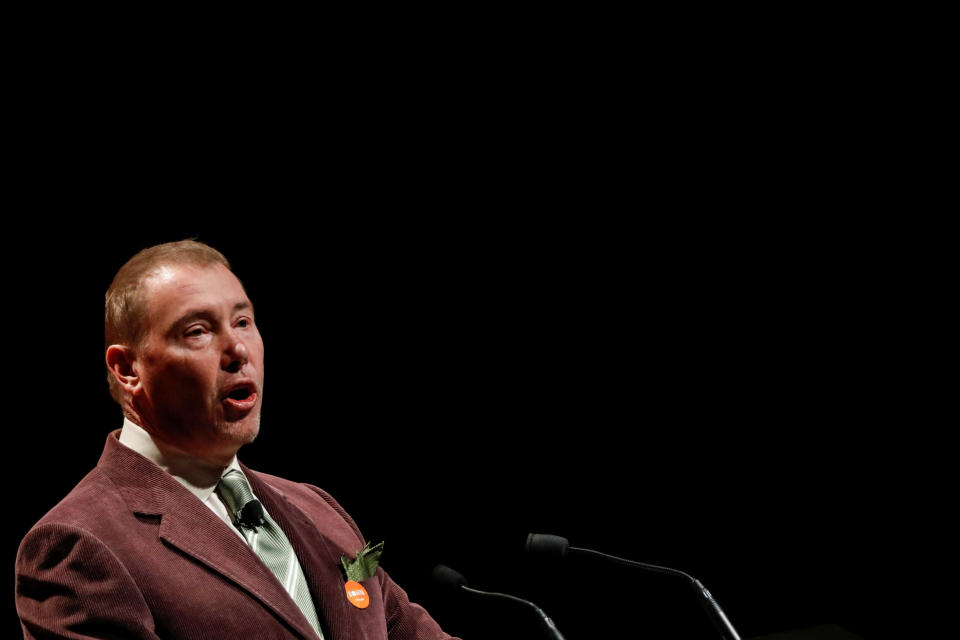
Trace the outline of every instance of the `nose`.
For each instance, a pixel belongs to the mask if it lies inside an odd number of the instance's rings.
[[[242,340],[232,336],[228,339],[227,346],[222,354],[221,365],[224,370],[230,373],[238,373],[249,360],[249,352]]]

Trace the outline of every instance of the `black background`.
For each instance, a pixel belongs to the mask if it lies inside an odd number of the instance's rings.
[[[448,59],[456,33],[440,46],[410,45],[345,68],[345,52],[295,70],[252,53],[216,58],[187,75],[162,52],[127,61],[113,49],[89,41],[82,62],[60,51],[22,81],[5,245],[8,433],[17,435],[7,453],[16,490],[6,558],[11,572],[17,542],[96,462],[107,434],[122,422],[106,388],[102,359],[102,297],[115,271],[137,250],[157,242],[196,237],[224,251],[254,302],[266,349],[266,388],[261,437],[239,454],[250,467],[325,487],[352,514],[370,540],[387,542],[382,564],[449,631],[467,638],[537,637],[535,618],[515,605],[441,593],[428,578],[435,563],[449,564],[479,588],[530,597],[549,613],[568,637],[710,637],[711,631],[687,591],[668,578],[572,559],[560,565],[533,563],[522,554],[527,532],[556,533],[577,545],[685,570],[706,583],[744,637],[831,623],[872,639],[918,625],[936,606],[908,609],[905,598],[927,589],[913,569],[930,562],[934,480],[925,477],[943,425],[929,407],[946,386],[920,358],[938,348],[930,282],[942,258],[927,246],[939,231],[905,212],[911,189],[881,171],[886,143],[868,99],[875,68],[833,41],[842,58],[812,58],[801,48],[777,47],[778,30],[747,44],[719,36],[694,49],[694,39],[638,43],[587,28],[592,46],[565,30],[550,44],[500,52],[501,39],[477,38],[477,49]],[[319,55],[292,41],[279,59]]]
[[[511,604],[446,597],[428,581],[432,566],[444,562],[465,574],[477,588],[525,595],[548,611],[570,638],[606,636],[627,625],[669,638],[711,634],[687,590],[668,578],[572,559],[561,565],[530,563],[522,553],[528,531],[561,534],[577,545],[685,570],[707,584],[744,637],[831,622],[876,638],[889,595],[866,594],[864,584],[903,587],[881,569],[873,552],[910,511],[897,491],[901,469],[888,458],[905,409],[890,393],[886,355],[874,348],[884,332],[872,322],[875,277],[863,273],[848,245],[831,247],[797,236],[746,244],[728,226],[660,225],[632,216],[606,224],[586,214],[528,222],[441,216],[430,223],[403,216],[380,222],[292,219],[280,226],[223,212],[215,230],[103,233],[96,242],[48,241],[35,257],[48,281],[26,291],[12,330],[19,332],[17,402],[35,409],[19,419],[15,470],[32,488],[16,505],[15,539],[94,465],[108,431],[120,427],[121,415],[108,396],[101,363],[101,297],[115,269],[140,246],[193,235],[226,252],[254,302],[267,349],[267,381],[261,438],[240,453],[248,466],[325,487],[349,510],[372,541],[387,541],[383,565],[452,632],[468,637],[496,637],[506,624],[524,638],[536,635],[534,617]]]

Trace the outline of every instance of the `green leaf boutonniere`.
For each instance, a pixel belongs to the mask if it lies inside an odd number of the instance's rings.
[[[380,558],[383,552],[384,542],[381,542],[371,547],[369,541],[365,546],[356,553],[355,559],[351,560],[345,555],[341,555],[341,563],[344,569],[347,581],[353,581],[360,582],[374,575],[378,566]]]

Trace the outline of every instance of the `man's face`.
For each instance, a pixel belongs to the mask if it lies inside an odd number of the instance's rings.
[[[135,367],[142,383],[132,397],[133,405],[148,432],[166,444],[173,445],[196,457],[220,464],[228,462],[239,447],[252,441],[258,433],[262,399],[264,350],[262,339],[254,322],[253,308],[239,280],[223,265],[206,266],[180,265],[164,266],[144,281],[146,312],[144,322],[145,336],[137,353]]]

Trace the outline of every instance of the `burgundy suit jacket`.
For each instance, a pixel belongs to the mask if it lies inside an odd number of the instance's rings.
[[[16,604],[26,639],[69,638],[107,638],[227,640],[317,639],[313,630],[283,586],[235,532],[181,484],[150,461],[118,442],[119,430],[110,435],[99,463],[66,498],[31,528],[21,544],[16,561]],[[341,553],[351,558],[366,544],[356,524],[332,497],[319,488],[244,469],[254,492],[286,534],[299,558],[317,608],[326,640],[431,640],[449,638],[423,608],[409,601],[406,593],[379,567],[375,575],[362,583],[371,598],[367,609],[355,608],[347,599],[340,564]]]

